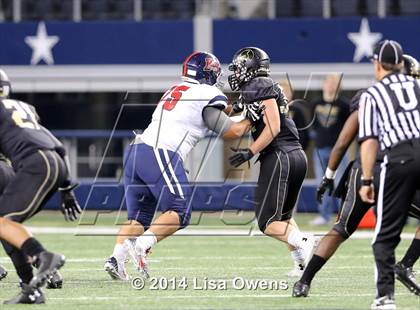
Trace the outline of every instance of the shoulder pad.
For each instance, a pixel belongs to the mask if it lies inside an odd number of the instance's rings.
[[[275,100],[279,95],[281,93],[281,89],[278,84],[268,77],[258,77],[248,82],[250,83],[245,84],[242,90],[242,95],[245,102],[248,103],[274,98]]]

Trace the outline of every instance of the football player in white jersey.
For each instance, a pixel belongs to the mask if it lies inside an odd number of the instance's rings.
[[[191,149],[212,130],[225,139],[232,139],[242,136],[250,127],[250,122],[246,119],[234,123],[223,111],[227,106],[227,97],[215,86],[218,82],[221,72],[220,62],[214,55],[204,52],[195,52],[186,58],[183,64],[182,82],[166,91],[154,111],[151,122],[142,134],[137,136],[132,144],[127,148],[124,158],[124,184],[128,215],[128,220],[119,231],[113,253],[106,262],[104,268],[113,279],[128,280],[124,264],[129,254],[141,274],[148,278],[146,255],[155,244],[188,225],[191,214],[191,206],[189,202],[191,194],[191,186],[188,182],[183,162]],[[157,206],[163,213],[153,221]]]

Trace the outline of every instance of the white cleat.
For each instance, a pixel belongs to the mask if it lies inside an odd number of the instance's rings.
[[[397,309],[396,307],[395,300],[392,298],[388,296],[385,296],[375,299],[371,305],[371,310],[393,310]]]
[[[118,262],[116,258],[115,257],[111,257],[106,260],[104,267],[104,270],[109,274],[111,278],[117,280],[128,281],[129,277],[126,271],[124,262]]]
[[[286,274],[288,277],[295,278],[300,278],[303,274],[303,273],[305,266],[302,264],[295,261],[294,262],[294,268],[291,270]]]
[[[124,245],[126,248],[138,272],[146,279],[150,277],[148,269],[148,265],[146,259],[147,251],[142,249],[137,246],[136,245],[136,239],[134,238],[129,238],[124,241]]]

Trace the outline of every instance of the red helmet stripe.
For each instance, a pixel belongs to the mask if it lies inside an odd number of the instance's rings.
[[[189,55],[186,59],[183,64],[183,76],[186,76],[187,72],[187,68],[186,66],[190,59],[195,55],[199,53],[200,52],[193,52],[193,53]]]

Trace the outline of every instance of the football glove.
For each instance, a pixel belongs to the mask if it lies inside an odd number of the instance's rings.
[[[240,148],[234,149],[236,148],[231,148],[232,151],[236,153],[235,154],[229,157],[229,161],[231,165],[232,165],[236,168],[245,162],[249,161],[254,155],[250,149],[248,148]]]
[[[243,111],[244,109],[244,104],[241,97],[240,96],[238,100],[233,102],[232,104],[232,108],[234,112],[235,113],[239,113]]]
[[[316,193],[317,197],[317,201],[321,204],[323,199],[324,194],[328,189],[328,195],[331,196],[333,192],[334,188],[334,179],[327,178],[325,175],[322,180],[317,189]]]
[[[76,220],[78,216],[82,211],[76,198],[73,190],[79,185],[77,184],[72,184],[64,188],[59,188],[59,190],[61,194],[61,204],[60,202],[61,211],[63,214],[66,221],[72,221]]]
[[[259,120],[263,114],[264,109],[265,111],[265,106],[262,105],[260,106],[259,102],[252,102],[254,103],[246,104],[244,105],[245,117],[253,122],[255,122]]]

